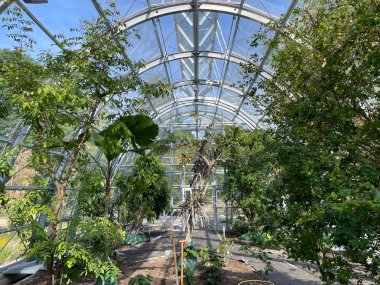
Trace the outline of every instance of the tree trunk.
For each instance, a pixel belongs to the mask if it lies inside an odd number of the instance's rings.
[[[53,268],[53,256],[51,256],[51,257],[47,263],[47,274],[48,276],[47,285],[53,285],[53,273],[54,275]]]
[[[57,202],[54,208],[54,219],[51,226],[50,234],[49,238],[53,241],[56,239],[57,235],[57,230],[59,222],[59,213],[61,208],[63,204],[64,195],[65,191],[65,187],[58,182],[59,181],[54,181],[54,184],[57,190]],[[53,272],[54,258],[54,254],[52,254],[47,263],[47,271],[49,279],[48,280],[48,285],[53,285],[53,279],[52,281],[54,270]]]
[[[54,219],[52,223],[49,238],[53,242],[57,236],[57,232],[59,221],[59,213],[62,207],[66,188],[70,177],[73,170],[73,167],[81,148],[85,143],[87,139],[89,129],[85,128],[84,134],[79,143],[69,157],[66,166],[68,170],[66,176],[61,183],[57,180],[55,176],[55,172],[50,166],[46,158],[41,161],[46,167],[57,191],[57,201],[54,207]],[[54,272],[54,254],[53,252],[47,263],[47,270],[49,278],[47,285],[53,285],[53,281],[52,279]],[[100,102],[99,100],[94,100],[91,111],[87,121],[88,124],[92,122]]]
[[[140,232],[144,217],[144,213],[143,209],[141,209],[136,213],[135,218],[132,223],[130,229],[130,233],[133,234],[138,234]]]
[[[109,204],[111,188],[112,169],[112,164],[110,163],[108,163],[106,176],[105,193],[105,210],[104,215],[106,219],[109,213]]]

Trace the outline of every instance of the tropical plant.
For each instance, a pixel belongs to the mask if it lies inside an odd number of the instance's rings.
[[[286,216],[282,223],[286,248],[291,258],[311,261],[317,264],[325,284],[349,284],[352,277],[361,280],[353,264],[360,264],[368,274],[380,282],[379,270],[380,202],[379,190],[380,112],[378,83],[380,60],[380,36],[378,32],[380,7],[378,1],[330,0],[307,1],[297,9],[286,28],[269,26],[279,31],[279,37],[266,42],[273,51],[271,65],[274,72],[272,79],[259,82],[259,86],[265,92],[265,96],[251,93],[252,100],[266,107],[267,121],[276,127],[275,138],[281,145],[278,151],[281,185],[277,191],[285,197]],[[260,71],[255,66],[260,59],[253,55],[251,64],[244,66],[248,81]],[[261,34],[252,41],[253,46],[257,46],[265,36]],[[337,246],[344,249],[344,254],[337,254],[333,249]]]
[[[123,241],[125,237],[125,233],[117,222],[110,221],[106,218],[102,217],[97,217],[92,219],[85,219],[79,222],[77,227],[76,238],[76,242],[83,246],[90,252],[99,256],[105,260],[110,256],[117,247]]]
[[[42,203],[39,213],[46,217],[51,229],[47,236],[43,234],[44,228],[33,228],[40,234],[33,234],[27,254],[35,254],[46,262],[49,276],[53,276],[54,262],[58,243],[63,242],[58,236],[58,227],[67,187],[80,160],[85,160],[87,154],[84,150],[97,122],[97,115],[100,108],[112,98],[112,102],[116,107],[134,110],[138,100],[132,100],[125,97],[115,95],[126,94],[132,90],[148,91],[155,95],[153,84],[147,85],[134,75],[124,76],[141,65],[124,58],[125,49],[129,44],[127,30],[116,32],[111,28],[118,26],[117,17],[118,13],[114,4],[110,4],[110,9],[102,11],[106,16],[91,21],[83,21],[79,29],[73,31],[78,32],[78,36],[70,38],[63,35],[59,36],[61,50],[57,54],[43,53],[37,60],[25,60],[25,53],[33,50],[34,41],[26,33],[32,30],[29,22],[23,19],[23,14],[17,6],[4,21],[10,31],[9,36],[15,40],[18,47],[2,63],[0,81],[9,90],[10,100],[18,117],[30,126],[30,136],[34,138],[30,161],[32,166],[46,179],[45,184],[53,188],[56,195],[49,204]],[[19,31],[20,23],[26,26]],[[163,87],[159,85],[157,90],[162,91]],[[107,120],[115,119],[112,115]],[[23,210],[29,212],[30,208]]]
[[[77,179],[78,187],[76,211],[75,213],[77,217],[87,218],[85,217],[93,218],[101,216],[104,214],[105,200],[105,194],[104,189],[105,183],[105,179],[102,173],[98,170],[84,170],[80,172]]]
[[[177,257],[177,270],[179,275],[181,273],[181,269],[182,259],[183,261],[183,268],[184,284],[189,285],[193,284],[194,280],[194,274],[196,270],[197,264],[198,251],[195,247],[194,244],[190,243],[189,245],[184,248],[183,255],[182,257],[180,256]]]
[[[190,140],[184,150],[192,150],[195,154],[190,156],[188,153],[181,153],[181,163],[184,165],[189,159],[194,158],[194,164],[192,169],[194,173],[190,183],[191,192],[186,194],[185,198],[181,205],[182,215],[185,215],[186,219],[186,241],[191,241],[192,234],[197,220],[199,220],[202,227],[208,216],[205,214],[204,207],[207,191],[209,189],[210,179],[212,172],[215,168],[218,161],[222,155],[226,142],[223,136],[217,135],[213,135],[211,131],[212,125],[209,125],[205,132],[204,138],[201,140]]]
[[[145,275],[139,274],[133,277],[129,280],[128,285],[150,285],[152,280],[152,277],[148,275]]]
[[[224,193],[224,197],[226,201],[232,201],[240,210],[246,218],[246,231],[239,234],[243,234],[262,226],[266,229],[274,233],[281,233],[281,213],[283,209],[282,202],[283,198],[282,194],[277,191],[277,184],[280,183],[278,174],[279,170],[277,159],[277,143],[272,132],[268,130],[257,129],[249,131],[234,127],[226,127],[225,132],[226,141],[230,142],[225,147],[223,153],[221,163],[226,169]],[[240,225],[244,222],[239,221]]]
[[[249,225],[247,220],[245,216],[240,215],[236,217],[232,226],[232,230],[235,235],[240,236],[248,232],[249,230]]]
[[[164,210],[168,209],[169,204],[170,192],[166,176],[164,167],[158,158],[152,155],[142,155],[135,160],[133,168],[127,173],[119,176],[116,183],[120,190],[120,211],[125,211],[124,216],[125,222],[130,223],[129,232],[134,234],[139,232],[144,218],[150,221],[161,214]]]
[[[93,135],[95,144],[100,147],[106,158],[107,164],[104,170],[100,164],[100,168],[105,178],[105,208],[104,215],[108,217],[109,209],[109,205],[111,186],[111,181],[118,162],[118,159],[121,154],[131,150],[140,153],[144,153],[146,148],[151,145],[158,134],[159,129],[157,124],[155,124],[151,118],[145,115],[129,115],[117,118],[114,122],[101,132]]]
[[[54,276],[56,276],[57,284],[69,284],[84,277],[91,277],[95,279],[105,280],[113,284],[116,282],[121,273],[118,267],[110,260],[104,259],[85,248],[81,245],[77,243],[70,243],[63,241],[52,241],[48,239],[34,244],[36,245],[26,250],[26,256],[33,257],[37,257],[37,259],[43,261],[51,255],[51,250],[54,249],[55,258],[54,261]]]
[[[222,278],[222,271],[223,263],[221,259],[213,250],[208,247],[205,247],[200,249],[198,255],[200,259],[200,264],[202,268],[203,274],[205,274],[206,280],[205,284],[208,285],[212,285],[221,284]]]

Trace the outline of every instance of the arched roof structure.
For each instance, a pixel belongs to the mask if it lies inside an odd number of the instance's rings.
[[[251,37],[267,23],[282,21],[279,25],[284,25],[297,4],[297,0],[139,0],[129,1],[117,0],[117,5],[121,13],[119,31],[126,29],[134,29],[140,36],[130,38],[131,46],[127,48],[125,56],[134,61],[141,61],[145,64],[138,72],[143,79],[149,82],[160,80],[172,84],[172,97],[150,99],[144,108],[151,114],[163,129],[168,130],[168,124],[193,128],[198,135],[209,123],[234,124],[250,129],[262,126],[263,108],[252,103],[246,95],[251,88],[256,87],[256,81],[262,78],[271,79],[270,57],[271,49],[260,45],[254,48],[250,46]],[[80,20],[103,16],[102,7],[106,4],[106,0],[59,1],[37,0],[0,0],[0,13],[5,11],[10,5],[18,5],[39,28],[35,30],[35,37],[41,49],[50,48],[52,43],[57,50],[60,45],[59,40],[53,35],[69,31],[67,27],[78,26]],[[248,62],[252,53],[257,53],[261,61],[257,65],[259,72],[254,77],[250,86],[241,87],[239,83],[243,78],[240,73],[240,65]],[[15,125],[14,137],[0,133],[0,142],[7,144],[20,144],[25,136],[25,129]],[[0,48],[11,47],[5,37],[5,32],[1,30],[0,37],[3,39]],[[272,36],[277,37],[279,32],[273,32]]]

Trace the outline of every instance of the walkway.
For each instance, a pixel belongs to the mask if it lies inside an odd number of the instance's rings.
[[[293,261],[285,258],[281,251],[269,250],[271,251],[266,251],[268,258],[266,262],[265,262],[256,257],[247,254],[240,250],[240,245],[235,245],[232,250],[232,258],[237,259],[244,259],[249,263],[256,272],[263,274],[265,270],[266,263],[270,261],[273,271],[264,277],[276,285],[313,285],[322,284],[319,278],[310,271],[306,270],[307,266],[304,264]],[[220,241],[220,239],[214,231],[200,230],[194,231],[194,243],[200,247],[208,245],[215,249]]]
[[[274,270],[265,277],[276,285],[315,285],[322,284],[318,277],[308,270],[305,264],[293,261],[285,258],[281,251],[271,250],[267,252],[268,257],[267,262],[269,261]],[[171,255],[172,245],[169,232],[154,232],[151,236],[153,242],[145,244],[139,247],[122,251],[122,254],[126,255],[128,262],[134,262],[145,259],[158,257],[165,255]],[[214,231],[206,230],[195,230],[193,236],[193,242],[198,249],[207,245],[215,250],[220,241],[219,237]],[[253,269],[259,273],[263,273],[267,263],[257,258],[240,251],[240,246],[236,245],[232,250],[232,258],[240,260],[240,259],[244,259],[251,265]],[[183,232],[174,232],[177,241],[184,238]],[[179,246],[177,246],[177,253],[179,250]],[[156,237],[160,237],[159,239],[155,240]]]

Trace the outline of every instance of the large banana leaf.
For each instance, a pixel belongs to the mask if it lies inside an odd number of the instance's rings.
[[[112,160],[122,153],[127,151],[127,149],[131,144],[134,151],[139,152],[141,149],[142,151],[153,143],[158,134],[159,128],[149,116],[143,115],[127,115],[129,116],[120,117],[114,122],[101,132],[97,134],[93,134],[93,140],[96,145],[101,148],[108,161]]]

